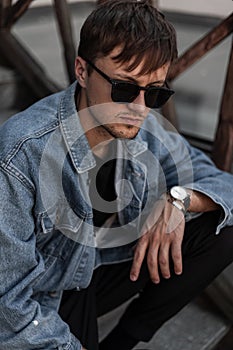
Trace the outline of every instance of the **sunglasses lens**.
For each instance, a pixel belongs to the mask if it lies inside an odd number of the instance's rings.
[[[111,95],[113,102],[125,103],[129,103],[133,102],[140,92],[140,87],[135,84],[125,82],[113,81]],[[163,106],[174,92],[174,91],[164,87],[153,87],[153,86],[148,88],[145,92],[145,103],[147,107],[152,108],[159,108]]]
[[[152,108],[161,108],[168,100],[174,93],[175,92],[171,90],[166,88],[160,87],[162,88],[154,87],[150,87],[145,93],[145,102],[147,107]]]
[[[119,82],[115,82],[112,86],[112,90],[111,95],[113,102],[132,103],[134,100],[138,95],[140,91],[137,85],[136,85],[129,83]]]

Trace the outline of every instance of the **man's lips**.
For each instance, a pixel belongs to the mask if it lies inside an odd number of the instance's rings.
[[[126,116],[120,116],[119,119],[122,120],[123,123],[133,125],[138,125],[143,124],[141,123],[145,120],[143,118],[137,117],[131,117],[124,115]]]

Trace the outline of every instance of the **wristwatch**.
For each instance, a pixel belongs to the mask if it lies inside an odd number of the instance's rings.
[[[175,186],[171,188],[169,193],[170,195],[172,204],[180,210],[185,214],[187,211],[190,205],[190,195],[187,190],[183,187],[179,186]]]

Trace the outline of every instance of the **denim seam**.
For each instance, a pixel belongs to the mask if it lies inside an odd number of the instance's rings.
[[[13,158],[19,151],[23,144],[27,141],[34,138],[39,138],[44,135],[56,129],[59,125],[59,121],[56,121],[56,122],[50,125],[45,128],[30,135],[28,135],[18,141],[6,158],[5,163],[8,164],[10,163]]]
[[[5,160],[3,160],[0,164],[1,169],[10,175],[14,176],[20,182],[31,191],[35,192],[34,184],[21,172],[12,164],[11,163],[13,159],[19,151],[23,144],[27,141],[34,138],[39,138],[47,133],[52,131],[58,127],[59,125],[59,121],[56,121],[56,123],[54,123],[33,134],[25,136],[25,137],[19,140],[9,153]]]
[[[12,176],[17,180],[27,189],[31,192],[35,192],[35,189],[33,185],[30,181],[29,179],[28,179],[24,176],[18,170],[13,168],[12,166],[5,164],[2,162],[0,165],[0,167],[4,173],[8,174],[8,175]]]

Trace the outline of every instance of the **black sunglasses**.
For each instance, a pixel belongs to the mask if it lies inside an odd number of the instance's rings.
[[[148,108],[161,108],[175,92],[169,88],[165,81],[165,86],[160,87],[154,86],[143,87],[131,82],[127,82],[120,80],[116,80],[111,78],[94,65],[92,62],[85,58],[83,59],[98,73],[107,81],[112,85],[111,96],[113,102],[130,103],[134,101],[139,94],[141,90],[145,91],[144,99],[145,97],[145,103]]]

